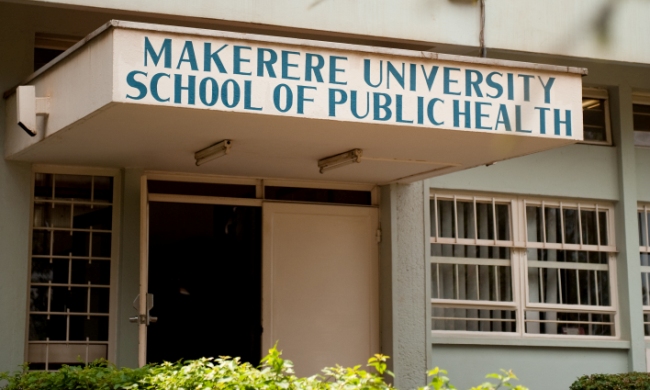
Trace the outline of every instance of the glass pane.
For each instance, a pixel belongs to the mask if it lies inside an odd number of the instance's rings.
[[[63,284],[68,283],[68,269],[69,261],[66,259],[52,259],[52,260],[45,258],[32,258],[31,279],[31,283],[46,283],[50,282]]]
[[[650,277],[649,273],[645,272],[641,272],[642,296],[643,305],[646,306],[650,305]]]
[[[597,229],[596,216],[596,212],[587,210],[581,210],[582,239],[583,245],[598,245]]]
[[[638,214],[638,224],[639,238],[639,242],[640,246],[647,246],[647,236],[646,225],[645,214],[643,211],[639,211]]]
[[[442,200],[438,200],[438,206],[437,210],[438,214],[438,233],[440,237],[455,238],[455,229],[454,208],[453,201]]]
[[[90,313],[109,313],[109,288],[92,288],[90,298]]]
[[[53,175],[41,173],[35,174],[35,178],[34,197],[37,199],[52,199],[53,195]]]
[[[92,233],[92,257],[102,257],[106,258],[111,256],[111,233]]]
[[[507,265],[496,265],[464,264],[460,259],[458,264],[432,263],[432,298],[471,300],[500,301],[512,301],[512,286],[511,267]],[[432,256],[437,257],[480,259],[497,259],[510,260],[510,249],[503,247],[471,246],[443,244],[432,244]]]
[[[578,209],[563,209],[564,216],[564,235],[565,243],[570,244],[579,244],[579,232]]]
[[[530,242],[543,242],[542,208],[535,206],[526,206],[526,217],[527,219],[526,223],[528,240]]]
[[[44,341],[48,339],[52,341],[62,341],[66,339],[66,315],[51,315],[49,319],[47,315],[33,314],[30,317],[29,340],[36,341]]]
[[[51,232],[43,230],[34,230],[32,234],[32,255],[50,255],[50,238]]]
[[[468,238],[472,239],[475,238],[474,211],[474,206],[472,202],[457,201],[457,212],[458,234],[458,238]]]
[[[634,127],[633,125],[635,131],[646,131],[646,132],[650,131],[650,105],[633,104],[633,121]]]
[[[30,290],[30,311],[34,311],[47,312],[48,310],[48,292],[49,288],[45,286],[40,286],[36,287],[32,287]]]
[[[463,309],[459,308],[439,307],[434,306],[432,309],[432,330],[472,331],[489,332],[516,332],[516,312],[513,310],[485,310],[477,308]]]
[[[643,316],[644,320],[644,328],[645,336],[650,336],[650,314],[646,313],[645,312]]]
[[[112,226],[112,213],[113,209],[112,206],[107,206],[75,204],[74,209],[73,227],[76,229],[85,229],[106,230],[111,230]]]
[[[562,232],[560,210],[559,208],[545,207],[545,214],[546,236],[546,243],[562,243]]]
[[[101,201],[112,202],[113,198],[113,177],[94,176],[94,201]]]
[[[584,141],[606,141],[606,132],[605,99],[583,98],[583,114],[584,136]]]
[[[88,287],[74,287],[70,288],[66,287],[51,287],[50,310],[53,312],[58,312],[65,313],[68,311],[78,313],[87,313],[87,305]]]
[[[47,227],[70,228],[71,224],[71,206],[68,204],[44,203],[36,203],[34,206],[34,227]]]
[[[488,240],[494,240],[494,218],[493,205],[490,203],[478,203],[478,201],[476,205],[477,211],[477,222],[478,238]]]
[[[72,265],[71,276],[73,284],[88,284],[89,282],[94,285],[110,285],[110,262],[105,260],[95,260],[91,262],[84,260],[73,260]]]
[[[108,341],[108,317],[91,316],[90,318],[83,316],[70,316],[70,339],[74,341],[83,341],[87,340],[94,341]]]
[[[641,266],[650,266],[650,254],[648,253],[640,253]]]
[[[53,254],[57,256],[82,256],[87,257],[91,254],[89,253],[90,237],[90,232],[53,231],[54,238],[53,245]]]
[[[509,205],[501,204],[496,204],[497,222],[497,240],[508,241],[510,240],[510,226]]]
[[[57,174],[55,177],[55,184],[54,195],[55,199],[77,200],[90,201],[92,193],[92,176],[72,175],[63,175]]]
[[[604,246],[609,245],[608,240],[608,223],[607,212],[603,211],[599,211],[599,218],[600,240],[600,245]]]
[[[526,332],[533,334],[544,334],[567,335],[575,336],[580,335],[605,336],[611,336],[613,333],[613,316],[609,314],[593,313],[579,313],[546,311],[526,311],[525,315],[526,327]]]

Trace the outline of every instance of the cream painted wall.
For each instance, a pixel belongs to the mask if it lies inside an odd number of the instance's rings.
[[[477,3],[470,0],[251,0],[240,1],[220,0],[199,0],[188,2],[172,0],[94,0],[12,0],[16,2],[107,11],[121,10],[160,16],[221,21],[235,23],[252,23],[279,29],[296,29],[320,31],[337,35],[344,34],[418,43],[427,43],[437,51],[455,51],[474,55],[478,46],[479,12]],[[594,27],[602,14],[603,6],[611,2],[606,0],[486,0],[486,45],[490,48],[514,51],[531,52],[650,64],[650,46],[645,43],[650,31],[646,16],[650,14],[650,1],[644,0],[615,1],[611,12],[611,38],[605,46],[599,36],[599,30]]]

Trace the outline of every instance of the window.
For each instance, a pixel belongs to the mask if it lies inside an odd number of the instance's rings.
[[[640,146],[650,147],[650,97],[646,96],[633,96],[633,121],[635,145]]]
[[[650,336],[650,237],[648,229],[650,226],[650,205],[645,205],[639,206],[638,211],[639,243],[640,247],[641,276],[644,326],[645,336]]]
[[[76,43],[82,39],[80,38],[60,35],[37,33],[36,32],[34,50],[34,71],[36,71],[54,59]]]
[[[593,336],[616,336],[616,300],[614,296],[615,262],[612,232],[612,207],[597,204],[531,199],[516,197],[490,197],[434,192],[431,199],[431,267],[432,331],[498,332],[529,337],[544,335]]]
[[[101,358],[108,358],[111,305],[111,276],[114,266],[113,262],[114,178],[110,176],[95,176],[43,173],[36,173],[34,177],[34,196],[32,214],[32,246],[30,264],[30,289],[29,310],[28,361],[31,368],[49,370],[58,368],[63,364],[77,364]]]
[[[590,89],[584,88],[583,93],[582,105],[583,109],[584,143],[606,145],[611,145],[611,133],[609,125],[609,114],[608,95],[606,90],[602,89]]]

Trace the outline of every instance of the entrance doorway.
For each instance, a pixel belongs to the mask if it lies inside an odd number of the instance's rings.
[[[146,335],[146,358],[148,363],[205,357],[238,356],[244,361],[257,365],[261,357],[261,325],[262,295],[261,289],[262,259],[261,249],[262,213],[259,207],[180,203],[149,202],[149,233],[148,292],[154,296],[154,304],[150,314],[158,319],[149,326]]]

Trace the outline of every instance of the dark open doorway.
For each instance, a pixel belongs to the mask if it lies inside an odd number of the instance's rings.
[[[154,306],[150,313],[159,319],[148,327],[147,344],[147,362],[173,361],[203,357],[236,356],[255,365],[261,360],[261,209],[254,207],[151,202],[150,206],[149,241],[149,293],[154,294]]]

